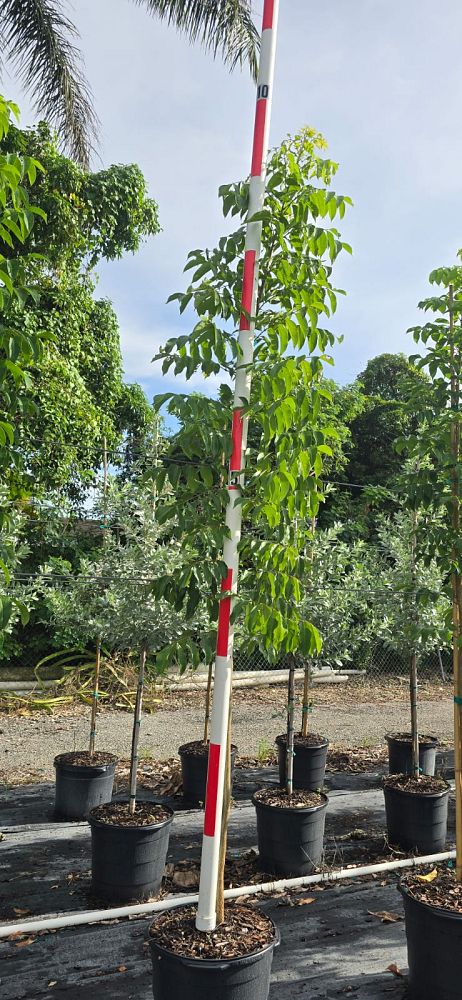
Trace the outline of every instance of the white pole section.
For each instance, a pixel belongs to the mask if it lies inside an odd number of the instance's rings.
[[[267,158],[275,61],[279,0],[264,0],[261,46],[249,195],[249,203],[241,302],[242,308],[238,341],[240,352],[236,373],[232,425],[232,453],[230,461],[228,489],[229,495],[225,523],[229,535],[224,542],[223,559],[229,571],[223,581],[219,613],[205,811],[198,909],[196,923],[198,930],[210,931],[216,928],[216,903],[228,726],[233,660],[234,630],[231,620],[233,597],[237,593],[238,570],[238,546],[241,534],[242,508],[238,501],[242,492],[248,421],[241,408],[250,400],[251,373],[258,281],[258,268],[261,246],[262,226],[260,221],[252,222],[252,217],[262,209],[265,194]]]

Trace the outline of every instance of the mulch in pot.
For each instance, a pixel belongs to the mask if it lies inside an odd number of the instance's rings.
[[[106,752],[96,751],[92,754],[88,751],[77,751],[69,752],[58,755],[55,759],[55,763],[74,766],[98,766],[110,764],[118,761],[116,755]]]
[[[439,907],[450,912],[462,914],[462,885],[456,881],[455,869],[440,866],[432,869],[421,869],[421,878],[413,872],[401,878],[401,884],[406,887],[413,898],[421,902],[432,906]],[[426,875],[432,874],[436,869],[437,875],[430,881],[424,881]]]
[[[326,800],[324,796],[316,792],[301,790],[294,790],[291,796],[284,789],[271,787],[258,790],[254,795],[254,799],[265,805],[283,809],[285,808],[298,809],[313,808],[324,804]]]
[[[301,733],[296,733],[294,736],[294,745],[297,747],[313,747],[324,746],[327,742],[326,737],[316,733],[308,733],[306,736]],[[287,744],[287,737],[285,734],[277,737],[277,742]]]
[[[400,742],[408,744],[412,744],[412,734],[408,733],[390,733],[392,734],[387,734],[386,739],[391,739]],[[419,734],[419,745],[426,744],[438,743],[439,742],[437,737],[433,735],[429,735]]]
[[[151,925],[149,932],[158,945],[172,953],[183,957],[222,960],[232,959],[250,955],[263,949],[274,940],[275,929],[271,920],[262,913],[248,906],[236,905],[228,905],[225,909],[225,920],[212,932],[204,932],[197,930],[195,925],[196,909],[192,907],[170,911],[164,914]]]
[[[104,804],[91,811],[91,818],[108,825],[132,827],[137,827],[150,826],[161,823],[169,819],[172,814],[171,811],[158,804],[142,802],[136,805],[134,816],[129,813],[129,806],[127,802],[121,803],[112,803]]]
[[[447,783],[444,779],[427,775],[421,775],[417,777],[413,775],[393,774],[386,778],[384,782],[388,787],[392,787],[413,794],[436,794],[443,791],[448,787]]]
[[[202,741],[193,741],[182,745],[179,749],[179,754],[184,753],[192,756],[207,757],[209,752],[209,742],[205,743]],[[237,747],[233,745],[231,748],[232,752],[236,752]]]

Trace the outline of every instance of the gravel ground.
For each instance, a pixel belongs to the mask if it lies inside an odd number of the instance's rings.
[[[86,714],[79,711],[73,715],[0,716],[0,772],[6,777],[22,768],[45,777],[53,773],[52,761],[56,754],[86,747],[89,726]],[[369,747],[382,744],[384,733],[409,729],[409,712],[407,701],[403,702],[320,705],[314,709],[310,719],[311,729],[325,735],[333,742],[352,747]],[[152,715],[145,716],[142,721],[140,741],[141,755],[161,760],[173,756],[180,744],[201,737],[202,711],[198,706],[184,707],[170,709],[162,708]],[[283,712],[275,713],[275,705],[260,703],[250,691],[233,706],[233,739],[242,754],[256,754],[262,741],[272,744],[274,737],[284,730]],[[101,750],[112,751],[123,757],[129,757],[131,737],[131,715],[120,711],[104,711],[99,718],[97,744]],[[445,690],[440,699],[423,701],[420,706],[420,732],[432,733],[447,741],[451,740],[453,720],[452,699]],[[284,705],[284,695],[281,690],[279,705]]]

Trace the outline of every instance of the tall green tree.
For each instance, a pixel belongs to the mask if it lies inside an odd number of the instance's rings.
[[[380,485],[392,489],[402,469],[402,458],[395,449],[395,441],[412,430],[414,419],[405,405],[414,389],[423,392],[429,381],[426,377],[404,354],[382,354],[370,360],[365,369],[357,378],[357,385],[365,397],[363,409],[350,423],[351,441],[347,477],[350,482],[362,485]]]
[[[141,392],[123,385],[119,330],[117,320],[109,301],[95,299],[94,269],[101,259],[113,260],[138,249],[142,239],[159,231],[156,203],[148,197],[144,179],[137,165],[118,165],[90,174],[61,154],[48,127],[43,125],[25,132],[12,128],[4,139],[5,156],[43,161],[44,171],[35,179],[34,190],[40,209],[39,226],[30,234],[27,250],[19,259],[28,271],[32,252],[35,286],[40,295],[20,309],[17,303],[10,311],[9,325],[17,337],[26,335],[34,345],[40,338],[44,345],[39,356],[30,359],[27,387],[23,387],[24,414],[18,413],[14,422],[14,444],[18,462],[10,471],[11,492],[22,494],[33,486],[35,494],[61,489],[77,499],[101,463],[104,438],[110,450],[123,440],[125,432],[139,434],[141,427],[149,422],[151,412]]]
[[[234,610],[251,645],[260,645],[270,656],[297,651],[308,653],[319,644],[319,633],[300,612],[303,582],[307,577],[312,521],[321,503],[324,460],[332,457],[331,442],[337,439],[337,430],[322,419],[323,405],[332,401],[322,376],[335,338],[324,325],[336,307],[337,295],[331,278],[336,259],[347,247],[333,223],[336,217],[342,218],[350,201],[330,188],[337,165],[324,157],[325,142],[318,133],[307,128],[275,149],[269,157],[267,195],[262,213],[263,235],[251,397],[248,404],[250,424],[256,427],[255,445],[249,437],[243,505],[244,526],[240,550],[241,565],[240,592]],[[191,559],[188,571],[165,583],[164,595],[171,588],[174,599],[184,599],[192,604],[207,592],[217,601],[217,586],[224,575],[221,557],[229,448],[229,424],[233,398],[228,384],[222,383],[217,401],[169,394],[158,399],[158,406],[168,399],[171,412],[188,415],[181,421],[185,430],[176,436],[173,455],[166,454],[156,476],[159,488],[169,483],[174,493],[159,505],[158,518],[170,523],[173,531],[190,539]],[[192,251],[187,266],[193,277],[187,292],[173,296],[183,311],[191,302],[198,319],[191,333],[169,341],[161,352],[164,370],[191,377],[198,370],[206,377],[223,373],[232,377],[239,360],[235,331],[240,322],[240,296],[248,194],[246,182],[221,187],[224,214],[239,218],[237,231],[221,239],[214,251]],[[185,463],[179,461],[177,448],[183,448]]]
[[[426,372],[430,380],[431,392],[423,394],[415,391],[409,401],[411,412],[418,416],[417,430],[400,443],[414,461],[414,475],[409,477],[410,498],[415,506],[420,505],[431,513],[442,510],[444,515],[439,519],[430,515],[427,533],[427,544],[431,546],[440,571],[446,580],[452,605],[452,638],[454,681],[454,725],[456,836],[456,880],[462,884],[462,631],[462,543],[460,518],[462,465],[461,440],[462,401],[461,386],[462,334],[462,266],[458,265],[438,268],[430,274],[430,281],[436,292],[418,304],[428,317],[424,325],[411,328],[414,339],[422,351],[411,359],[418,368]]]
[[[83,72],[81,55],[77,47],[79,36],[78,29],[65,12],[63,0],[0,0],[3,56],[10,60],[22,84],[31,95],[36,110],[56,127],[72,157],[84,167],[88,167],[91,150],[96,138],[98,124],[89,87]],[[250,0],[134,0],[138,5],[146,8],[149,13],[175,27],[193,42],[199,42],[216,57],[219,52],[230,67],[248,62],[254,77],[256,73],[258,34],[253,21]]]

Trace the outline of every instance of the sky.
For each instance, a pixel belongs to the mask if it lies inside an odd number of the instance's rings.
[[[281,0],[271,145],[308,124],[322,132],[329,144],[329,156],[340,164],[334,189],[353,198],[354,207],[338,226],[355,253],[335,266],[334,283],[345,290],[331,328],[345,339],[335,351],[334,379],[343,384],[353,381],[370,358],[385,351],[414,351],[413,341],[405,330],[417,320],[416,303],[427,294],[427,274],[436,266],[453,262],[462,242],[462,130],[460,124],[462,101],[462,70],[460,52],[462,5],[454,0],[333,0],[316,4],[310,0]],[[188,251],[213,245],[227,228],[221,217],[217,194],[219,185],[248,176],[256,92],[247,71],[229,74],[225,67],[129,0],[75,0],[69,11],[82,36],[82,51],[100,122],[100,146],[93,168],[124,162],[138,162],[146,178],[149,192],[158,202],[162,233],[149,241],[136,256],[100,266],[98,294],[112,299],[120,324],[126,380],[140,382],[148,395],[185,386],[163,376],[150,358],[169,336],[187,331],[174,303],[166,306],[168,295],[187,286],[187,276],[182,273]],[[24,126],[35,121],[13,75],[3,80],[4,95],[20,102]],[[261,0],[254,5],[257,24],[261,19]]]

